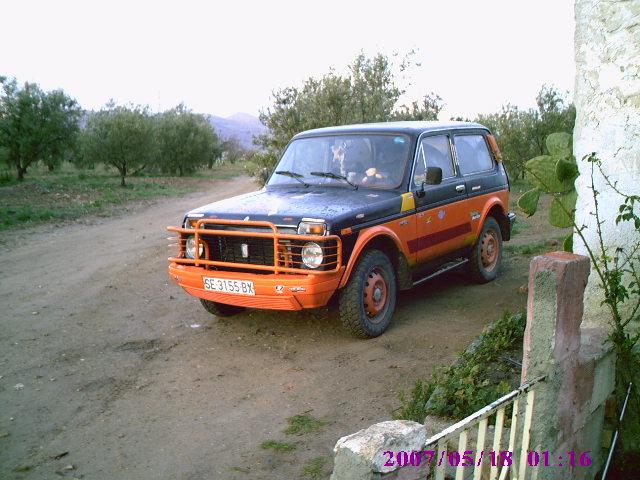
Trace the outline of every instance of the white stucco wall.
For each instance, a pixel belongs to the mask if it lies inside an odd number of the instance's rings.
[[[640,194],[640,0],[576,0],[575,7],[576,18],[575,41],[576,68],[575,101],[577,113],[574,135],[574,152],[580,167],[580,176],[577,181],[578,199],[576,215],[578,225],[583,224],[587,225],[586,235],[590,244],[595,244],[595,220],[590,213],[593,209],[593,201],[588,186],[590,182],[590,165],[580,160],[591,152],[596,152],[612,181],[617,182],[620,189],[626,193]],[[603,193],[599,198],[600,211],[605,222],[606,242],[618,245],[631,242],[631,225],[615,226],[615,218],[621,198],[605,185],[601,175],[596,175],[596,189]],[[592,270],[585,298],[585,319],[587,323],[598,323],[604,320],[597,291],[597,277]],[[585,248],[578,236],[574,234],[574,252],[586,254]]]

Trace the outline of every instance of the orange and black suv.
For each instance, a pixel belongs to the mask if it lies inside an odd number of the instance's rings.
[[[357,337],[376,337],[385,331],[391,322],[398,290],[405,290],[453,268],[464,267],[475,280],[485,283],[494,279],[500,268],[503,241],[509,240],[515,215],[509,212],[509,181],[496,140],[487,128],[479,124],[463,122],[393,122],[324,128],[302,132],[292,139],[263,189],[210,204],[187,212],[180,227],[167,227],[178,235],[179,254],[169,259],[169,274],[188,293],[200,298],[205,309],[218,316],[232,315],[246,307],[281,310],[295,310],[320,307],[335,299],[341,320]]]

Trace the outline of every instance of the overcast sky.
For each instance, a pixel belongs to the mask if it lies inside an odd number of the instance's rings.
[[[148,104],[153,110],[170,108],[183,100],[194,111],[227,116],[239,111],[253,114],[270,105],[270,93],[277,88],[300,84],[309,76],[320,76],[333,67],[341,72],[360,50],[366,54],[404,52],[417,48],[421,66],[410,71],[407,100],[434,90],[447,104],[441,120],[454,115],[472,116],[479,112],[493,112],[506,102],[525,107],[532,106],[542,83],[553,84],[562,90],[573,91],[574,73],[573,42],[573,0],[395,1],[269,1],[181,2],[137,1],[8,1],[0,3],[0,74],[38,83],[45,89],[62,88],[85,108],[98,109],[112,97],[119,103]]]

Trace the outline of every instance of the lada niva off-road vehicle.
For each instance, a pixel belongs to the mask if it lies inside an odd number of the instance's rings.
[[[205,309],[218,316],[232,315],[245,307],[281,310],[297,310],[324,306],[333,299],[337,302],[341,321],[358,337],[374,337],[383,333],[390,323],[395,308],[397,291],[409,289],[439,274],[463,266],[477,282],[494,280],[500,267],[503,240],[509,240],[515,215],[509,212],[509,182],[496,141],[487,128],[477,123],[397,122],[321,128],[300,133],[291,140],[264,189],[200,207],[187,213],[180,227],[167,227],[179,235],[179,255],[169,259],[169,275],[190,294],[199,297]]]

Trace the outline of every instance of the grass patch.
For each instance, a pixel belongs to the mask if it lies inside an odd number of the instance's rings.
[[[166,197],[178,196],[191,192],[207,188],[210,180],[225,180],[243,173],[243,165],[229,165],[199,172],[191,176],[177,177],[158,175],[143,175],[127,178],[127,187],[121,187],[119,177],[112,172],[100,168],[79,171],[72,167],[66,166],[54,172],[49,172],[38,168],[30,169],[26,179],[20,182],[5,175],[0,178],[0,231],[38,224],[49,221],[71,220],[90,215],[106,216],[111,214],[115,209],[135,203]]]
[[[32,469],[33,468],[29,465],[23,465],[21,466],[15,467],[13,471],[18,473],[22,473],[31,471]]]
[[[302,473],[303,476],[315,480],[321,478],[326,460],[324,457],[316,457],[307,462],[303,468]]]
[[[531,224],[529,224],[526,220],[518,219],[517,219],[513,225],[513,227],[511,231],[512,236],[519,234],[531,228]]]
[[[529,244],[521,245],[505,245],[504,247],[505,251],[512,253],[524,255],[537,255],[539,254],[557,250],[562,248],[562,241],[558,239],[558,243],[555,245],[550,245],[549,242],[541,242]]]
[[[282,442],[275,440],[267,440],[260,445],[262,449],[273,450],[277,452],[284,453],[290,452],[296,449],[296,445],[291,443],[286,442]]]
[[[288,426],[284,431],[284,433],[289,435],[311,433],[316,431],[327,424],[327,422],[317,419],[307,413],[297,415],[287,418]]]
[[[506,313],[497,321],[487,327],[484,331],[458,358],[454,365],[437,369],[433,373],[430,381],[417,381],[409,394],[400,393],[400,405],[393,413],[394,419],[405,419],[422,422],[428,414],[451,418],[460,419],[469,415],[517,387],[519,383],[520,370],[512,364],[504,361],[504,357],[516,357],[520,352],[526,321],[526,312],[519,312],[514,314]]]
[[[231,466],[233,467],[229,467],[230,470],[236,472],[245,474],[249,474],[250,473],[250,469],[247,467]]]

